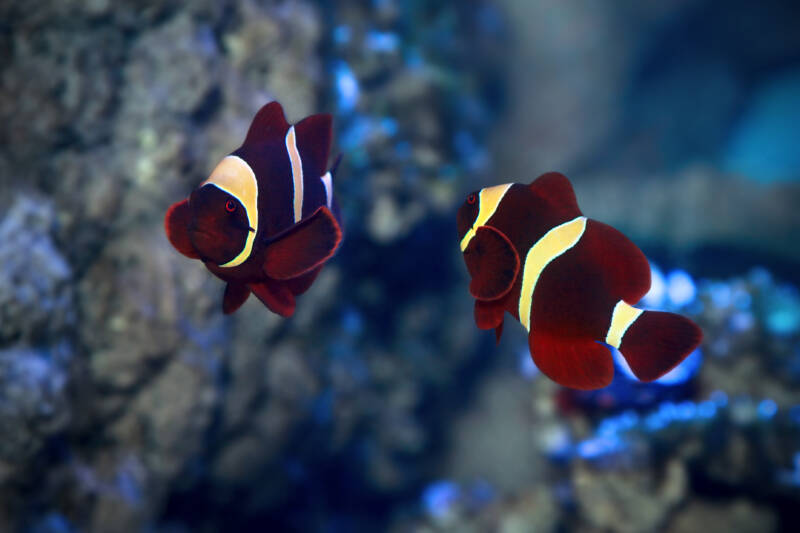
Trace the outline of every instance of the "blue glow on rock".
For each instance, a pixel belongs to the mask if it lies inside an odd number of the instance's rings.
[[[524,348],[519,350],[518,355],[518,372],[526,379],[531,380],[538,376],[540,372],[533,361],[527,346]]]
[[[613,347],[609,347],[612,353],[613,358],[615,362],[619,368],[628,379],[632,381],[638,381],[635,375],[634,375],[627,362],[624,358],[619,350]]]
[[[427,513],[434,518],[446,518],[452,511],[453,507],[460,498],[460,487],[456,483],[446,480],[441,480],[430,484],[423,490],[422,501],[423,505]]]
[[[724,391],[718,390],[714,390],[709,396],[709,400],[713,402],[717,407],[726,407],[728,404],[728,395]]]
[[[484,479],[479,479],[470,485],[468,489],[469,502],[471,503],[473,507],[480,507],[485,505],[494,500],[496,496],[494,487],[489,482]]]
[[[717,410],[717,406],[712,400],[707,400],[699,404],[697,409],[697,413],[700,418],[706,419],[710,419],[716,416]]]
[[[653,383],[665,386],[674,386],[683,384],[694,377],[698,372],[702,364],[703,356],[699,348],[694,351],[681,363],[676,367]],[[620,351],[612,347],[611,349],[614,361],[625,376],[629,380],[637,382],[639,381],[631,370]]]
[[[651,262],[650,264],[651,272],[651,284],[650,289],[641,302],[647,307],[653,307],[657,308],[662,306],[666,295],[666,284],[664,276],[660,269],[656,265]]]
[[[380,127],[386,136],[391,137],[395,136],[397,133],[399,128],[396,120],[390,117],[385,117],[380,120]]]
[[[733,302],[733,291],[729,284],[722,282],[713,282],[709,288],[709,294],[713,305],[717,308],[724,309],[730,307]]]
[[[771,419],[777,412],[778,408],[776,402],[773,400],[768,398],[763,400],[759,403],[757,408],[759,417],[765,419]]]
[[[78,531],[69,521],[66,517],[59,513],[55,512],[51,512],[47,514],[30,528],[26,530],[32,533],[75,533]]]
[[[336,86],[338,106],[341,111],[351,111],[356,105],[359,99],[360,91],[358,82],[353,72],[347,63],[339,61],[334,68],[335,86]]]
[[[661,385],[665,385],[669,386],[682,384],[694,377],[701,367],[703,358],[701,350],[698,348],[686,357],[686,359],[669,372],[654,382]]]
[[[695,284],[691,276],[685,270],[674,270],[667,275],[666,282],[666,286],[667,296],[671,304],[676,307],[681,307],[689,304],[695,299],[697,291]]]
[[[773,334],[780,336],[789,336],[800,330],[800,297],[797,292],[793,287],[782,287],[769,296],[765,321],[766,328]]]
[[[744,311],[734,313],[730,318],[729,327],[733,332],[738,333],[748,331],[753,329],[755,325],[755,318],[752,313]]]
[[[351,30],[349,26],[343,25],[339,25],[334,28],[333,33],[333,39],[336,44],[346,44],[350,42],[351,36]]]
[[[365,40],[365,46],[369,49],[376,52],[391,53],[396,51],[399,47],[399,38],[395,33],[372,30],[367,33]]]
[[[577,449],[577,454],[584,459],[596,459],[600,457],[625,450],[627,446],[625,442],[617,436],[605,436],[590,438],[578,444]]]
[[[720,411],[728,406],[728,398],[726,393],[718,390],[711,393],[708,399],[700,402],[685,400],[680,402],[664,401],[654,410],[644,415],[631,410],[600,420],[593,434],[570,448],[571,454],[587,460],[597,460],[611,455],[636,449],[636,441],[641,442],[645,435],[660,432],[674,426],[699,428],[716,418]],[[737,415],[736,410],[751,406],[761,419],[771,419],[777,414],[778,408],[776,402],[768,398],[758,401],[749,397],[740,397],[734,402],[729,411],[731,419],[735,424],[747,426],[753,421],[750,417]]]

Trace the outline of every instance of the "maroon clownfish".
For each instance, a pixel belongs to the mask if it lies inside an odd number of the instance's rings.
[[[533,361],[544,374],[563,386],[584,390],[606,387],[611,381],[614,373],[612,356],[604,343],[619,349],[637,378],[643,381],[655,380],[671,370],[699,345],[702,331],[689,319],[673,313],[641,310],[633,307],[648,291],[650,286],[650,268],[645,256],[632,242],[614,228],[583,216],[570,183],[566,177],[558,173],[547,173],[528,185],[506,184],[485,188],[470,194],[458,212],[457,219],[461,250],[471,277],[470,292],[475,299],[475,320],[480,329],[494,329],[499,342],[505,311],[516,317],[529,332],[529,347]]]
[[[227,283],[223,300],[223,313],[232,313],[244,303],[252,292],[274,313],[287,317],[295,311],[295,297],[309,288],[325,262],[332,257],[342,240],[340,212],[333,194],[333,169],[326,171],[332,137],[331,116],[327,114],[312,115],[293,126],[288,125],[279,102],[272,102],[262,107],[254,118],[242,146],[223,159],[204,182],[186,199],[172,205],[165,216],[166,234],[172,245],[185,256],[203,261],[209,270]]]

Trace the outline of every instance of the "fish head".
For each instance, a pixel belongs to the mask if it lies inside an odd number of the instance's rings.
[[[188,230],[190,241],[202,259],[223,266],[234,260],[245,248],[250,233],[255,230],[250,226],[245,208],[238,198],[210,183],[206,183],[194,191],[189,198],[190,219]]]
[[[464,202],[457,212],[457,227],[459,240],[463,240],[466,235],[472,228],[478,216],[479,210],[479,191],[472,191],[466,198]]]

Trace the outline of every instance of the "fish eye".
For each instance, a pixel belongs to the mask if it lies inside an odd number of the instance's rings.
[[[473,193],[467,197],[467,203],[471,205],[475,204],[476,200],[477,199],[475,194]]]
[[[228,200],[225,205],[226,210],[229,212],[234,212],[236,209],[236,205],[234,201],[232,200]]]

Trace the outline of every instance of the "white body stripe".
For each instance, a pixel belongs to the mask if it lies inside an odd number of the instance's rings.
[[[615,306],[612,315],[611,323],[605,341],[606,343],[616,348],[620,347],[623,338],[626,332],[629,328],[638,318],[644,311],[636,308],[635,308],[620,300]]]
[[[235,155],[229,155],[222,159],[210,176],[201,186],[210,184],[236,198],[244,207],[249,224],[255,231],[249,232],[243,249],[235,258],[228,262],[218,266],[223,267],[234,267],[239,265],[249,258],[252,250],[259,223],[258,210],[258,184],[255,174],[247,162]]]
[[[286,136],[285,141],[287,152],[291,163],[293,186],[293,198],[294,222],[298,221],[302,218],[302,214],[304,191],[302,161],[296,143],[296,138],[294,125],[289,130]]]
[[[518,307],[520,323],[530,332],[531,311],[533,296],[537,282],[542,272],[550,262],[577,244],[585,231],[587,217],[581,216],[553,228],[544,235],[531,247],[526,255],[523,273],[523,278]]]
[[[320,178],[325,188],[326,196],[326,203],[328,208],[331,209],[333,191],[332,190],[332,177],[330,171],[321,176]]]
[[[481,189],[479,196],[479,212],[472,226],[462,239],[460,245],[462,253],[466,249],[469,243],[474,236],[477,229],[485,224],[495,212],[506,193],[513,183],[509,183]]]

